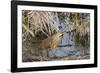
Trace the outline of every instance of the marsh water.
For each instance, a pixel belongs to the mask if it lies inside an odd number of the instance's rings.
[[[72,32],[74,31],[70,32],[69,24],[70,26],[69,21],[69,17],[65,16],[67,17],[62,17],[62,20],[61,17],[55,18],[59,20],[58,24],[59,23],[58,27],[59,25],[59,30],[62,32],[64,32],[64,35],[60,37],[60,45],[63,45],[61,47],[57,47],[49,52],[49,56],[52,57],[59,57],[72,56],[85,56],[90,54],[90,47],[82,46],[77,45],[74,40],[75,40],[75,34],[76,36],[77,32]],[[89,31],[89,28],[88,29]]]

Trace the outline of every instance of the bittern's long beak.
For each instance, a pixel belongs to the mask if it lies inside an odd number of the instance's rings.
[[[64,32],[60,32],[61,34],[62,37],[64,34]]]
[[[64,32],[61,32],[62,35],[64,35]]]

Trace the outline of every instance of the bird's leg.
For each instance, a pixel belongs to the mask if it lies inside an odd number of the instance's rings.
[[[49,58],[49,53],[50,49],[47,49],[47,58]]]
[[[56,53],[57,49],[55,49],[54,55],[56,58]]]

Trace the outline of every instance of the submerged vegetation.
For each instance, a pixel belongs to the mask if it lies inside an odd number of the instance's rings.
[[[49,53],[53,50],[49,50],[46,48],[41,48],[38,46],[42,44],[40,43],[44,41],[42,40],[45,40],[49,38],[52,38],[53,35],[54,37],[57,33],[62,32],[65,34],[60,38],[61,37],[57,38],[60,39],[60,43],[56,46],[54,47],[56,48],[65,49],[69,48],[69,46],[69,45],[73,47],[70,47],[71,48],[73,49],[74,46],[85,48],[90,48],[90,14],[88,13],[83,13],[67,12],[48,12],[38,11],[26,10],[22,10],[22,56],[23,62],[39,61],[43,61],[56,60],[53,58],[58,57],[57,60],[59,57],[63,60],[62,58],[64,57],[64,60],[66,55],[69,60],[70,60],[70,56],[68,57],[67,55],[69,54],[65,54],[64,56],[59,53],[55,54],[52,58],[53,53],[50,55]],[[72,56],[74,56],[75,59],[83,59],[81,56],[81,58],[71,55],[71,59],[73,58]],[[84,59],[87,59],[87,57],[84,57]],[[51,41],[51,39],[47,40],[50,41]],[[69,51],[70,51],[70,49],[66,50]],[[45,45],[47,44],[49,43],[45,43]],[[65,50],[64,52],[66,52]],[[84,56],[86,56],[85,54]],[[58,50],[59,52],[59,49]],[[54,50],[53,51],[54,53]]]

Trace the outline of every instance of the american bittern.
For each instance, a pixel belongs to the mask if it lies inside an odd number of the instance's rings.
[[[47,38],[41,41],[41,43],[36,47],[40,48],[53,49],[54,48],[59,44],[60,40],[60,36],[61,36],[65,33],[61,32],[59,32],[55,34],[54,35]]]
[[[64,34],[63,32],[59,32],[53,35],[54,36],[49,36],[49,37],[41,41],[37,46],[37,47],[42,53],[41,52],[41,56],[46,57],[46,58],[50,56],[48,55],[50,50],[51,50],[57,47],[60,41],[60,36]],[[43,48],[45,52],[42,52],[43,50]]]

